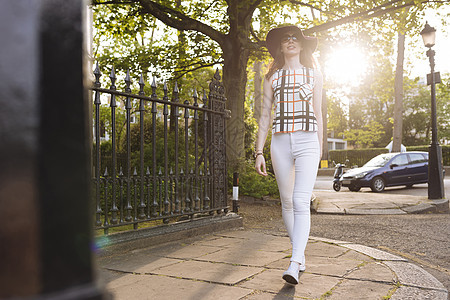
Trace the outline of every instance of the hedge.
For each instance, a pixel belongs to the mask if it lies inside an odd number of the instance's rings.
[[[329,150],[329,160],[330,162],[334,161],[336,163],[344,163],[348,158],[349,162],[346,165],[347,167],[356,166],[354,165],[361,166],[363,165],[372,158],[380,154],[390,152],[385,148],[369,148],[367,149],[359,149],[337,150]],[[442,148],[443,166],[450,166],[450,145],[443,145]],[[407,151],[421,151],[428,152],[428,144],[423,146],[406,146]],[[331,163],[329,167],[333,167]]]
[[[450,145],[441,145],[442,151],[442,155],[443,165],[446,166],[450,166]],[[428,152],[429,145],[425,145],[423,146],[408,146],[406,147],[407,151],[421,151]]]
[[[348,167],[355,166],[361,166],[363,165],[372,158],[380,154],[389,152],[389,150],[385,148],[371,148],[367,149],[359,149],[337,150],[329,150],[329,160],[330,162],[334,161],[336,163],[344,163],[348,158],[349,162],[345,165]],[[334,167],[331,164],[330,167]]]

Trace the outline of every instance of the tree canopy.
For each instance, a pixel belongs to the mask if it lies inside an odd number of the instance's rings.
[[[268,60],[264,39],[269,29],[286,22],[297,24],[308,34],[316,34],[321,41],[320,56],[324,56],[337,40],[344,37],[339,29],[355,26],[361,39],[384,44],[394,30],[404,30],[408,20],[401,20],[398,16],[402,9],[410,8],[409,18],[418,20],[422,10],[427,4],[437,6],[447,2],[395,0],[391,1],[339,1],[333,0],[321,1],[221,0],[200,1],[195,0],[93,0],[96,32],[95,40],[97,46],[96,57],[102,65],[115,65],[117,69],[129,68],[135,72],[151,72],[154,76],[181,80],[181,76],[194,73],[199,69],[218,65],[222,66],[223,81],[226,89],[227,107],[233,114],[227,125],[228,160],[232,168],[237,168],[244,155],[245,110],[244,106],[248,64],[250,59],[257,58],[263,60]],[[380,94],[381,104],[388,103],[382,89],[376,89]],[[381,113],[375,109],[374,113]]]

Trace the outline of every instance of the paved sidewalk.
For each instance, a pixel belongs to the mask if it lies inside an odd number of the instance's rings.
[[[426,197],[420,196],[404,195],[384,193],[377,193],[369,192],[365,193],[357,192],[343,191],[337,192],[333,191],[313,190],[312,210],[317,213],[340,214],[354,214],[363,215],[386,214],[409,214],[426,213],[449,212],[449,203],[448,199],[440,200],[430,200]]]
[[[115,255],[99,257],[100,277],[108,290],[118,299],[257,299],[390,299],[427,299],[442,300],[447,299],[448,293],[442,284],[426,271],[402,258],[373,248],[351,243],[311,237],[306,250],[306,271],[300,276],[300,283],[296,286],[285,283],[281,277],[282,273],[289,264],[290,242],[288,237],[268,234],[246,230],[232,230],[210,235],[133,250],[115,251]]]

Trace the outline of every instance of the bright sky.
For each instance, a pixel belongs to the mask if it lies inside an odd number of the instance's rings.
[[[331,80],[346,87],[358,85],[359,79],[364,75],[367,68],[367,62],[365,54],[361,51],[361,48],[353,45],[348,45],[337,49],[331,55],[326,64],[326,76]],[[436,63],[435,70],[441,72],[441,74],[450,73],[450,38],[448,32],[444,32],[444,28],[436,14],[432,9],[425,12],[425,20],[428,20],[429,24],[437,30],[436,35],[436,42],[433,48],[436,52],[435,61]],[[418,77],[425,78],[426,74],[430,72],[430,67],[428,59],[426,55],[427,48],[423,44],[422,37],[420,35],[412,37],[407,37],[405,55],[405,69],[410,70],[412,77]],[[393,63],[395,68],[396,51],[394,51]],[[407,43],[411,42],[418,47],[412,47]],[[450,14],[450,7],[445,8]],[[396,48],[396,41],[392,46]]]

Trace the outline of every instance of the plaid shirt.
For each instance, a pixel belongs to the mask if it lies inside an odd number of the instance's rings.
[[[305,131],[317,131],[318,127],[312,104],[314,83],[314,69],[303,67],[302,69],[296,70],[288,70],[280,69],[275,72],[272,78],[272,86],[274,94],[274,115],[272,133],[286,133],[300,130]]]

